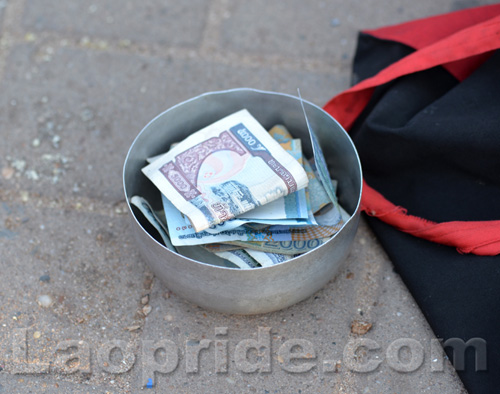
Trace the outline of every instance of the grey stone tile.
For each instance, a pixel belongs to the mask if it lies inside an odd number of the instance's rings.
[[[88,51],[67,47],[56,48],[50,58],[38,59],[39,52],[36,46],[27,44],[15,47],[12,51],[1,87],[3,92],[0,113],[0,123],[7,134],[7,143],[0,146],[0,167],[11,172],[9,179],[5,181],[10,187],[51,196],[84,196],[114,203],[123,199],[121,171],[128,148],[139,131],[156,115],[174,104],[204,92],[244,86],[295,94],[299,86],[304,98],[321,104],[343,83],[342,78],[334,74],[319,74],[289,70],[283,72],[271,69],[224,65],[195,59],[172,59],[131,54]]]
[[[1,1],[0,2],[0,31],[1,31],[3,27],[3,23],[5,11],[4,10],[7,4],[5,0]]]
[[[31,394],[35,393],[46,394],[69,393],[76,394],[107,393],[113,393],[115,388],[113,385],[100,384],[98,385],[86,383],[78,383],[68,382],[61,380],[49,375],[17,375],[19,376],[6,375],[0,376],[0,393]]]
[[[105,358],[99,358],[100,350],[117,339],[134,346],[137,334],[126,329],[143,323],[141,299],[144,292],[144,281],[149,275],[128,236],[126,216],[112,214],[101,208],[74,210],[62,203],[53,203],[32,198],[22,202],[2,194],[0,206],[0,243],[2,251],[0,266],[2,277],[0,315],[0,363],[5,373],[10,374],[9,385],[26,375],[31,379],[40,374],[44,376],[39,382],[48,382],[56,376],[70,382],[84,382],[89,385],[99,386],[111,380],[118,386],[127,387],[127,377],[106,372]],[[65,356],[72,353],[86,355],[77,362],[60,365]],[[24,352],[17,351],[18,347],[24,347]]]
[[[5,10],[0,7],[0,28],[3,32],[0,89],[0,271],[0,392],[140,393],[144,378],[155,378],[155,392],[196,393],[244,392],[273,393],[311,393],[352,392],[367,393],[412,392],[460,393],[465,390],[445,359],[443,372],[435,372],[432,345],[435,336],[364,221],[347,262],[338,277],[309,299],[282,311],[259,316],[228,316],[208,311],[183,301],[152,276],[137,252],[127,226],[121,182],[121,168],[132,139],[149,120],[168,107],[205,92],[244,86],[293,94],[300,88],[303,98],[321,105],[348,85],[357,31],[495,1],[458,0],[430,1],[391,0],[385,3],[257,0],[251,2],[219,0],[164,2],[157,0],[94,1],[0,0],[8,6],[9,23],[4,22]],[[388,361],[387,348],[400,339],[417,341],[425,352],[422,364],[411,373],[397,371]],[[151,350],[159,340],[170,340],[178,355],[177,367],[170,373],[152,373]],[[359,362],[382,361],[369,373],[351,371],[346,346],[356,340],[371,340],[378,348],[356,354]],[[236,348],[259,338],[259,330],[271,348],[249,349],[246,367],[261,366],[262,371],[245,372],[245,360]],[[283,346],[297,343],[310,347],[302,359],[287,361]],[[156,361],[159,365],[175,356],[159,349]],[[354,334],[350,325],[357,321],[361,331],[370,327],[365,334]],[[82,358],[61,366],[61,361],[75,353]],[[403,351],[400,362],[411,361],[413,356]],[[288,372],[293,366],[308,369],[303,372]],[[195,361],[201,344],[208,346]],[[227,359],[223,342],[227,341]]]
[[[134,42],[142,42],[193,47],[197,45],[201,39],[205,23],[205,17],[209,2],[202,0],[192,0],[174,3],[158,0],[96,1],[90,0],[61,2],[57,0],[27,0],[23,21],[24,27],[29,30],[33,29],[37,31],[54,31],[59,33],[82,36],[86,35],[119,40],[130,40]]]
[[[155,364],[140,353],[131,385],[137,390],[154,375],[153,371],[168,360],[176,367],[167,373],[156,373],[154,382],[156,389],[211,393],[226,392],[297,393],[365,392],[376,393],[400,392],[404,387],[408,392],[433,391],[437,386],[450,393],[460,392],[462,388],[449,366],[441,373],[430,373],[431,363],[430,348],[433,335],[418,309],[364,222],[363,222],[348,260],[338,276],[324,288],[308,299],[284,310],[262,315],[248,316],[225,315],[208,311],[179,299],[160,283],[155,281],[150,302],[152,310],[147,319],[141,341],[153,341],[153,346],[146,353],[150,352],[163,341],[170,341],[170,347],[164,353],[164,358]],[[415,372],[405,373],[395,370],[400,364],[386,362],[386,352],[392,342],[409,338],[417,341],[425,352],[425,357]],[[377,345],[377,349],[358,352],[355,359],[346,352],[348,344],[368,340]],[[351,371],[351,365],[364,365],[371,360],[378,364],[367,372]],[[356,321],[372,326],[366,333],[354,333],[351,324]],[[301,358],[291,361],[286,358],[288,345],[296,352],[300,352],[300,346],[304,346]],[[246,359],[242,352],[247,343],[263,349],[249,349]],[[227,346],[227,353],[215,350]],[[401,364],[408,363],[408,358],[403,358]]]
[[[420,1],[418,7],[410,0],[393,0],[382,3],[353,1],[347,2],[326,2],[322,0],[315,0],[305,3],[299,0],[282,1],[278,0],[258,0],[250,2],[242,0],[237,0],[230,3],[222,25],[221,44],[223,48],[240,53],[254,53],[263,56],[273,56],[277,54],[292,58],[318,58],[335,67],[349,67],[354,53],[358,30],[369,29],[405,22],[412,19],[421,18],[462,8],[466,4],[479,3],[474,1],[466,2],[458,2],[454,0],[446,0],[438,2],[431,0]],[[495,4],[490,0],[480,4]]]

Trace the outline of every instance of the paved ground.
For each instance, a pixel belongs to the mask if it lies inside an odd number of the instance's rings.
[[[136,251],[130,233],[121,182],[122,163],[133,138],[152,117],[172,105],[203,92],[244,86],[295,94],[299,87],[304,98],[319,105],[348,86],[357,31],[481,4],[474,0],[412,1],[376,1],[222,0],[192,0],[180,2],[153,0],[0,0],[0,272],[0,393],[137,393],[141,391],[179,393],[335,393],[455,393],[463,391],[460,381],[446,363],[443,371],[437,371],[442,361],[431,330],[366,224],[362,223],[345,269],[318,294],[291,308],[266,315],[246,317],[217,314],[184,302],[154,278]],[[404,348],[397,360],[390,355],[399,343],[424,349],[423,359]],[[286,347],[301,344],[305,359],[286,360]],[[246,345],[260,348],[249,350],[247,363],[236,350]],[[366,345],[352,356],[353,342]],[[227,359],[218,349],[228,347]],[[155,351],[162,342],[166,349]]]

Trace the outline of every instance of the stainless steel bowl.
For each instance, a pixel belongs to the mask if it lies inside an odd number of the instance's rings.
[[[141,131],[132,144],[125,161],[123,173],[124,189],[132,220],[131,226],[141,254],[156,275],[171,290],[180,296],[202,307],[224,313],[245,314],[265,313],[287,307],[305,299],[320,289],[335,276],[347,256],[358,226],[362,184],[362,176],[359,158],[351,139],[337,121],[316,105],[304,101],[309,121],[318,138],[333,178],[338,180],[338,197],[341,204],[351,217],[339,231],[328,242],[313,250],[289,261],[270,267],[245,270],[215,266],[184,257],[166,248],[147,231],[147,223],[132,210],[129,199],[137,193],[150,201],[154,208],[161,209],[160,191],[140,172],[147,158],[167,151],[171,143],[182,140],[190,134],[238,110],[245,108],[267,129],[279,123],[285,125],[296,139],[301,137],[306,158],[313,155],[299,98],[289,95],[243,88],[204,94],[179,104],[158,115]]]

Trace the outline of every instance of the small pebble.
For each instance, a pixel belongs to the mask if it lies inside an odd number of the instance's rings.
[[[3,168],[2,169],[2,177],[7,180],[11,179],[13,176],[15,172],[14,168],[10,167],[5,167]]]
[[[43,275],[41,276],[40,276],[39,280],[42,282],[46,283],[50,282],[50,275]]]
[[[141,302],[142,305],[144,305],[148,304],[149,300],[149,295],[144,295],[146,296],[142,297]]]
[[[340,25],[340,20],[338,18],[334,18],[330,21],[330,25],[333,27],[336,27]]]
[[[25,176],[29,179],[35,181],[37,181],[41,178],[35,170],[28,170],[27,172],[26,170]]]
[[[25,41],[30,42],[32,42],[36,40],[36,35],[32,33],[26,33],[24,39],[25,37]]]
[[[87,108],[82,111],[80,115],[81,119],[85,122],[89,122],[89,121],[93,120],[94,116],[94,115],[93,111]]]
[[[139,325],[134,325],[130,326],[124,329],[131,332],[139,330],[142,327]]]
[[[38,304],[43,307],[45,308],[49,307],[53,304],[53,300],[51,296],[49,295],[40,295],[37,300]]]
[[[129,40],[127,39],[124,39],[120,40],[118,45],[121,47],[125,47],[124,48],[128,47],[133,43]]]
[[[351,333],[358,335],[363,335],[367,333],[372,327],[372,323],[361,321],[356,320],[351,323]]]
[[[61,140],[61,137],[58,135],[54,135],[52,138],[52,144],[54,148],[59,148],[59,144]]]
[[[36,139],[33,139],[32,144],[33,148],[34,146],[35,148],[40,146],[40,142],[41,143],[39,138],[34,138]]]
[[[103,40],[99,40],[97,43],[97,47],[102,50],[106,49],[108,48],[108,44],[107,42]]]
[[[152,309],[153,308],[149,305],[145,305],[142,309],[143,314],[146,316],[147,316],[151,313]]]
[[[14,160],[12,163],[12,167],[18,171],[21,172],[23,172],[26,166],[26,161],[22,160]]]
[[[41,333],[39,331],[35,331],[33,335],[33,338],[38,339],[41,337]]]

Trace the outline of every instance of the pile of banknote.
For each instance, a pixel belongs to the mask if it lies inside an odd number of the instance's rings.
[[[145,199],[139,196],[132,197],[130,201],[157,231],[166,247],[177,253],[205,263],[244,269],[272,266],[294,258],[325,243],[339,230],[349,216],[338,204],[336,194],[336,182],[331,179],[320,146],[304,112],[314,156],[308,160],[302,154],[302,140],[294,138],[284,126],[278,124],[267,131],[245,108],[190,135],[184,140],[172,145],[169,151],[148,159],[142,171],[158,189],[161,194],[163,209],[155,211]]]

